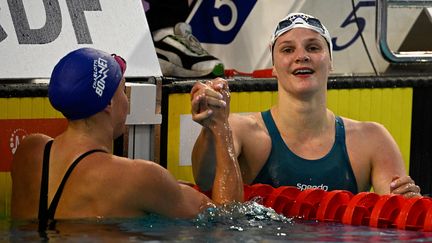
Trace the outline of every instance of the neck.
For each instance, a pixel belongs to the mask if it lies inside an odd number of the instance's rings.
[[[279,96],[279,102],[276,106],[272,108],[272,113],[281,131],[285,131],[292,136],[301,137],[307,137],[316,136],[322,134],[334,125],[334,114],[326,108],[326,98],[325,94],[308,100],[302,100],[287,96]]]
[[[113,131],[112,127],[106,120],[100,119],[96,117],[91,117],[91,118],[74,121],[69,121],[68,127],[64,134],[65,137],[69,137],[77,146],[81,145],[88,148],[92,147],[96,149],[101,149],[111,153],[113,145]]]

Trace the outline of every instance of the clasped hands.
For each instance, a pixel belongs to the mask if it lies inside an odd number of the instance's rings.
[[[191,107],[192,119],[196,122],[200,124],[204,127],[210,128],[219,122],[226,123],[229,115],[229,110],[230,94],[228,85],[227,81],[221,78],[217,78],[210,81],[206,81],[205,83],[200,82],[196,82],[193,87],[190,93],[191,103]]]

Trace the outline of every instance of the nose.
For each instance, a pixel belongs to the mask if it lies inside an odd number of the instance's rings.
[[[305,55],[298,55],[296,59],[297,62],[308,62],[310,61],[310,57],[308,55],[304,54]]]
[[[296,60],[296,62],[306,62],[310,61],[310,58],[304,50],[298,50]]]

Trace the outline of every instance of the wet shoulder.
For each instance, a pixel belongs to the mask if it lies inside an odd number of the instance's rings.
[[[21,142],[19,146],[19,147],[28,148],[32,148],[40,146],[45,146],[45,144],[49,141],[54,139],[44,134],[35,133],[37,134],[35,134],[31,134],[25,137]]]
[[[167,169],[155,162],[146,160],[138,159],[132,159],[121,157],[115,156],[116,164],[115,170],[112,170],[113,176],[119,177],[117,181],[126,186],[128,186],[132,192],[138,192],[142,194],[152,194],[151,192],[177,186],[176,179],[169,173]]]
[[[369,121],[361,121],[355,120],[348,118],[342,117],[344,124],[346,133],[348,134],[357,135],[363,135],[372,136],[383,133],[386,129],[383,125],[377,122]]]
[[[268,130],[266,128],[260,112],[253,112],[255,113],[240,114],[232,113],[230,116],[229,121],[233,129],[235,129],[242,130],[246,132],[259,131],[264,131]]]
[[[84,184],[92,184],[93,188],[92,192],[99,191],[105,191],[109,189],[114,195],[123,195],[126,201],[130,197],[134,197],[138,193],[143,194],[143,193],[158,187],[165,179],[167,172],[162,166],[154,162],[138,159],[131,159],[110,154],[98,153],[89,158],[92,161],[86,161],[76,168],[75,176],[79,174],[80,182]]]
[[[346,136],[347,143],[352,145],[359,146],[364,145],[364,147],[369,148],[379,144],[387,142],[391,136],[385,127],[381,124],[376,122],[366,121],[359,121],[347,118],[343,118],[345,128]]]
[[[52,140],[52,138],[46,135],[42,134],[32,134],[27,136],[20,142],[14,154],[14,163],[22,163],[29,162],[34,163],[34,159],[38,158],[42,158],[43,153],[45,146],[48,141]]]
[[[122,175],[128,178],[158,178],[163,177],[167,170],[156,162],[140,159],[132,159],[124,157],[121,157],[113,155],[112,157],[113,163],[113,170],[115,173],[119,171],[123,171]]]

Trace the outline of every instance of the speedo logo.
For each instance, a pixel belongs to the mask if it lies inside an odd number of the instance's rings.
[[[315,188],[321,189],[325,191],[328,191],[328,186],[326,185],[320,184],[322,185],[310,185],[298,183],[296,185],[298,189],[300,189],[302,191],[308,189],[317,189]]]
[[[107,76],[107,73],[109,70],[107,63],[107,60],[100,58],[96,59],[98,60],[94,60],[93,71],[93,87],[95,91],[97,95],[98,93],[99,97],[102,97],[105,87],[105,84]]]

